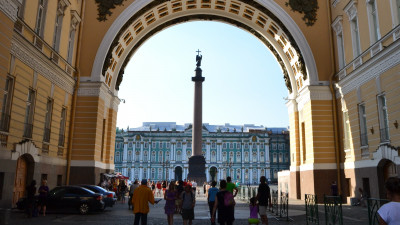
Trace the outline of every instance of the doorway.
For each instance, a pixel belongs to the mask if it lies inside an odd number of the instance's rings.
[[[175,168],[175,180],[177,181],[182,180],[182,167],[178,166]]]
[[[217,181],[217,175],[216,177],[218,170],[217,172],[217,168],[215,167],[211,167],[210,170],[210,175],[211,181]]]
[[[19,157],[17,161],[15,179],[14,181],[13,196],[12,202],[14,206],[19,199],[19,198],[24,197],[26,193],[25,192],[27,184],[30,183],[33,178],[34,165],[34,161],[31,155],[27,154],[23,154],[23,155]]]

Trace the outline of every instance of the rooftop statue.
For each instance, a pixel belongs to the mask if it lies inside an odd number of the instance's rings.
[[[199,67],[201,66],[202,55],[200,55],[200,51],[199,50],[197,51],[198,55],[196,55],[196,63],[197,61],[196,66]]]

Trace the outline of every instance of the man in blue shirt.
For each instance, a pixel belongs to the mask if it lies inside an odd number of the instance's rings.
[[[208,201],[210,213],[210,216],[213,217],[212,213],[215,201],[216,194],[218,193],[218,188],[214,187],[216,186],[216,181],[212,181],[211,185],[212,187],[208,189]],[[215,222],[212,222],[212,225],[215,225]],[[215,214],[214,217],[215,219]]]

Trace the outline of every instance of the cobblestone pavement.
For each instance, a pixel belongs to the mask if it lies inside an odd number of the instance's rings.
[[[114,225],[118,225],[133,224],[134,216],[131,210],[128,210],[127,204],[123,204],[119,202],[112,208],[108,208],[103,212],[90,213],[89,215],[69,214],[47,214],[45,217],[41,216],[33,218],[27,218],[24,213],[16,210],[12,210],[9,217],[8,224],[17,225],[28,225],[61,224]],[[277,220],[273,214],[268,215],[270,225],[281,224],[306,224],[305,217],[305,209],[303,201],[295,200],[289,200],[289,213],[290,221],[282,220]],[[368,213],[366,208],[354,206],[343,205],[343,218],[344,224],[359,225],[363,225],[368,224]],[[209,212],[205,197],[199,196],[197,202],[195,209],[195,219],[192,225],[203,225],[210,224]],[[150,212],[148,215],[148,225],[167,225],[166,215],[164,213],[164,207],[165,201],[163,200],[158,204],[150,207]],[[243,202],[238,201],[235,210],[235,225],[246,225],[249,214],[248,204]],[[325,224],[324,206],[319,204],[319,220],[320,224]],[[174,217],[174,224],[179,225],[183,224],[181,216],[177,213]]]

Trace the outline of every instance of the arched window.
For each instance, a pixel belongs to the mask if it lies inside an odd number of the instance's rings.
[[[211,162],[216,162],[216,152],[215,151],[211,151]]]
[[[135,154],[135,161],[139,161],[140,159],[140,151],[136,151]]]
[[[273,176],[274,179],[277,179],[278,175],[277,177],[277,171],[278,170],[274,169]]]
[[[137,168],[134,169],[134,175],[135,173],[134,177],[135,175],[135,179],[139,179],[139,169]]]
[[[202,156],[205,157],[206,152],[204,151],[202,151]]]
[[[253,143],[253,144],[252,148],[255,149],[257,149],[257,147],[256,143]]]
[[[163,162],[163,152],[161,151],[159,151],[158,160],[159,163]]]
[[[154,151],[152,151],[151,156],[151,162],[156,162],[156,152]]]
[[[260,174],[260,176],[265,176],[265,170],[263,169],[261,169]]]
[[[244,154],[245,154],[244,156],[245,160],[244,158],[245,162],[249,162],[249,152],[246,151]]]
[[[257,160],[257,152],[255,151],[253,151],[252,156],[253,162],[257,162],[258,158]]]
[[[144,148],[147,149],[148,147],[148,142],[144,142]]]
[[[187,151],[186,157],[187,155],[187,161],[191,156],[191,151]]]
[[[128,161],[132,161],[132,151],[128,151]]]
[[[162,149],[163,147],[163,142],[160,141],[159,144],[159,148]]]
[[[170,152],[168,151],[166,151],[165,156],[165,160],[168,161],[170,160]]]
[[[143,177],[142,175],[143,179],[147,179],[147,168],[143,168]]]
[[[239,141],[236,145],[236,148],[239,149],[241,148],[241,143]]]
[[[140,142],[138,140],[136,143],[136,148],[140,148]]]
[[[277,162],[277,154],[275,153],[273,153],[273,162]]]
[[[162,168],[159,168],[158,171],[158,180],[162,180]]]
[[[264,152],[260,152],[260,162],[264,162],[265,160]]]
[[[143,161],[148,161],[148,151],[144,151],[143,154]]]
[[[177,148],[181,148],[182,147],[182,143],[180,142],[181,141],[177,142],[177,146],[176,144]]]
[[[206,148],[206,143],[204,142],[202,142],[202,147],[203,149]]]
[[[260,149],[264,149],[264,145],[266,144],[262,143],[260,145]]]
[[[156,147],[156,142],[154,140],[152,143],[152,149],[155,149]]]
[[[155,177],[155,168],[152,168],[151,171],[151,179],[153,179],[154,181]]]
[[[236,154],[236,162],[240,163],[241,161],[241,152],[238,151]]]
[[[225,168],[224,168],[222,172],[224,173],[222,173],[223,179],[226,179],[227,175],[227,172]]]
[[[279,162],[283,162],[283,154],[281,153],[279,153]]]
[[[129,142],[128,147],[131,148],[132,148],[132,142]]]
[[[216,144],[217,143],[213,142],[212,141],[211,148],[215,149],[216,148]]]
[[[285,157],[284,155],[285,158],[284,161],[287,162],[289,161],[288,153],[285,153]]]
[[[176,160],[178,161],[182,161],[182,155],[181,151],[177,151],[176,156]]]
[[[245,179],[248,183],[249,177],[249,173],[248,169],[245,169]]]
[[[227,160],[227,154],[228,153],[224,152],[222,154],[222,161],[226,162]]]
[[[244,147],[246,148],[244,149],[248,149],[249,147],[248,143],[246,143]]]
[[[166,142],[166,148],[169,149],[170,147],[170,142]]]
[[[257,176],[257,170],[255,169],[253,169],[252,175],[253,173],[252,177],[253,179],[253,183],[256,183],[259,179]]]
[[[233,149],[233,143],[230,143],[229,146],[230,149]]]
[[[229,162],[234,162],[234,153],[231,151],[229,154]]]
[[[225,142],[223,144],[223,149],[226,149],[227,146]]]
[[[239,180],[241,179],[241,171],[242,170],[238,169],[236,171],[236,179]]]

